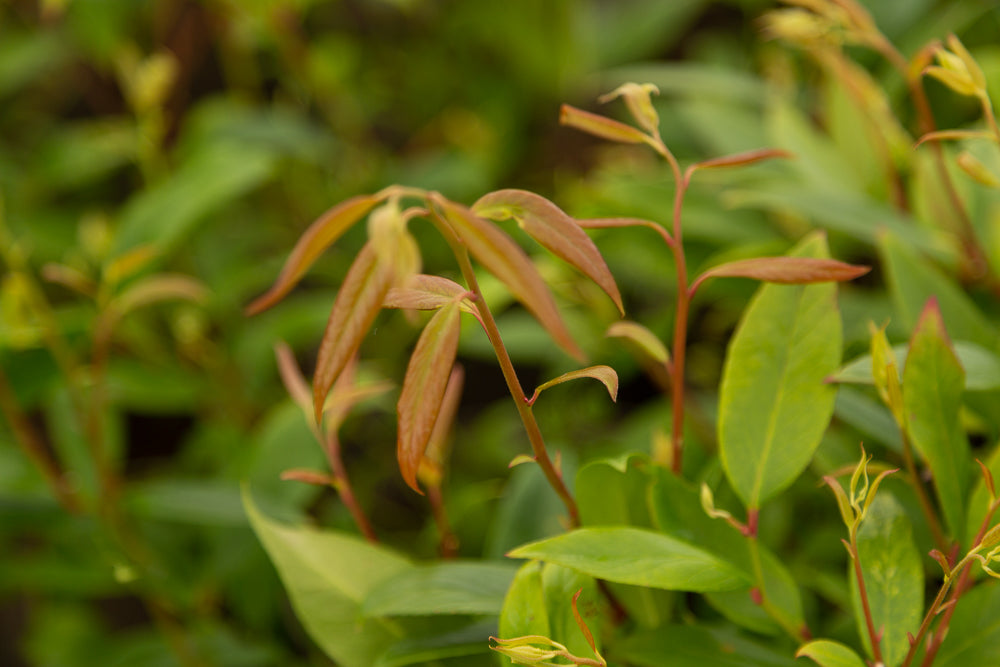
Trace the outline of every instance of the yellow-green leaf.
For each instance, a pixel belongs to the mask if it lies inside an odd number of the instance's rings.
[[[536,388],[532,396],[529,400],[529,404],[533,404],[543,390],[562,383],[581,378],[590,378],[595,379],[603,383],[607,389],[613,401],[617,401],[618,383],[618,375],[611,367],[604,365],[598,365],[566,373],[544,383]]]
[[[606,336],[626,339],[638,346],[641,350],[655,361],[665,365],[669,359],[669,353],[667,349],[657,336],[644,326],[635,322],[624,320],[612,324],[606,331]]]

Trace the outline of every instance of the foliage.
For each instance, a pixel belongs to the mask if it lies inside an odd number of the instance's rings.
[[[998,12],[974,2],[815,0],[710,5],[761,30],[741,41],[712,22],[709,2],[532,2],[491,9],[476,3],[209,3],[184,5],[74,0],[0,9],[9,36],[0,45],[0,127],[12,129],[0,155],[0,412],[0,542],[5,550],[0,602],[27,619],[4,661],[46,664],[276,664],[795,665],[958,665],[996,662],[1000,411],[1000,134],[995,117]],[[638,62],[675,49],[685,62]]]

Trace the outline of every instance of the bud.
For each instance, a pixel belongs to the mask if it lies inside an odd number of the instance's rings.
[[[985,77],[980,67],[954,34],[948,37],[948,46],[950,51],[939,45],[935,48],[934,53],[939,65],[926,67],[924,73],[937,79],[956,92],[962,95],[985,97],[986,93]]]

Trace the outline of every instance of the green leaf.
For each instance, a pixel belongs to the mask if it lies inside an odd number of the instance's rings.
[[[174,478],[148,481],[130,486],[125,501],[131,511],[142,517],[162,521],[217,527],[222,526],[246,526],[246,518],[241,505],[238,486],[233,482],[218,480],[187,480]]]
[[[965,528],[965,499],[968,486],[971,461],[969,446],[960,422],[964,372],[951,346],[937,302],[933,298],[928,301],[911,339],[910,350],[903,373],[903,394],[907,431],[915,448],[928,464],[946,522],[953,537],[962,541]]]
[[[461,324],[460,320],[461,312],[457,301],[453,301],[435,313],[422,332],[410,359],[397,407],[398,421],[397,460],[403,478],[410,487],[421,494],[417,481],[417,471],[431,437],[443,400],[458,348]]]
[[[269,153],[232,143],[216,144],[196,153],[167,180],[132,199],[123,212],[115,246],[115,254],[120,255],[138,246],[151,245],[165,254],[176,248],[193,229],[195,225],[216,209],[256,187],[271,175],[274,165],[273,157]]]
[[[669,353],[665,345],[647,328],[635,322],[623,320],[609,326],[605,336],[626,339],[635,345],[653,360],[661,364],[666,364],[669,360]]]
[[[615,655],[620,659],[638,667],[749,667],[795,667],[800,664],[791,657],[769,646],[756,643],[737,633],[711,629],[705,625],[684,624],[680,625],[669,625],[628,637],[615,645]]]
[[[733,488],[748,507],[755,508],[790,484],[808,464],[833,413],[836,390],[823,380],[839,366],[841,343],[841,324],[834,284],[807,285],[764,285],[758,291],[745,312],[729,346],[721,382],[718,428],[722,463]],[[815,234],[794,251],[795,256],[826,257],[826,239]]]
[[[377,660],[374,667],[403,667],[407,665],[421,665],[432,664],[441,659],[476,655],[489,653],[488,642],[484,638],[497,634],[496,620],[488,620],[474,623],[459,629],[436,634],[427,633],[405,638],[391,645]]]
[[[544,383],[538,386],[529,400],[529,404],[534,404],[541,392],[553,386],[577,379],[588,378],[597,380],[604,384],[612,400],[616,402],[619,382],[617,374],[611,367],[604,365],[598,365],[566,373]]]
[[[607,581],[665,589],[700,592],[735,589],[746,583],[743,575],[732,566],[706,551],[687,543],[657,532],[627,527],[601,527],[578,529],[565,534],[519,547],[507,554],[514,558],[533,558],[559,564]]]
[[[1000,582],[988,581],[965,594],[959,601],[949,627],[949,631],[935,662],[935,667],[964,667],[972,665],[993,665],[1000,664]]]
[[[388,644],[403,634],[395,624],[383,619],[366,619],[361,612],[363,602],[370,592],[386,580],[412,568],[407,560],[387,549],[370,544],[352,535],[330,531],[323,531],[307,526],[290,526],[274,522],[258,510],[248,490],[243,488],[243,503],[252,526],[274,565],[288,593],[297,616],[310,636],[328,656],[344,667],[370,667]]]
[[[499,623],[499,637],[506,638],[529,635],[550,636],[550,626],[542,583],[542,572],[545,565],[535,560],[525,564],[518,570],[505,598],[501,612]]]
[[[997,329],[984,317],[965,292],[953,280],[946,276],[933,264],[916,254],[908,244],[895,235],[886,232],[880,235],[878,241],[879,254],[895,309],[907,330],[914,327],[928,299],[933,296],[937,300],[941,314],[953,338],[972,342],[988,349],[996,349],[998,337]]]
[[[909,649],[908,633],[915,635],[922,619],[924,584],[921,555],[915,544],[909,520],[902,507],[891,494],[884,492],[875,497],[858,531],[858,552],[874,626],[881,635],[881,645],[884,661],[887,665],[899,664]],[[853,566],[848,568],[856,626],[867,649],[871,650]]]
[[[974,343],[959,340],[953,342],[953,349],[965,373],[965,391],[988,391],[1000,389],[1000,356]],[[828,378],[830,382],[861,384],[873,384],[871,355],[863,355],[848,363]],[[894,345],[892,350],[896,360],[897,368],[903,368],[908,354],[908,344]]]
[[[398,575],[388,579],[370,591],[363,604],[362,611],[367,616],[454,614],[477,614],[498,615],[517,569],[513,564],[488,562],[443,562],[405,570]]]
[[[968,506],[968,510],[966,534],[970,541],[974,538],[982,527],[992,501],[987,483],[976,465],[977,471],[976,475],[977,481]],[[993,452],[987,459],[981,459],[992,475],[995,487],[1000,479],[1000,448],[994,448]],[[993,514],[992,522],[997,522],[997,517]]]
[[[850,648],[840,643],[829,640],[816,640],[804,645],[796,652],[796,657],[808,657],[822,667],[865,667],[864,661]]]

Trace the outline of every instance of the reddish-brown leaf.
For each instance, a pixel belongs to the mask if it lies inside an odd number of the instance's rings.
[[[492,223],[479,217],[466,207],[435,195],[433,199],[443,212],[446,220],[474,257],[507,286],[511,292],[539,321],[559,345],[576,359],[582,360],[584,355],[571,336],[563,321],[550,291],[526,253],[504,232]]]
[[[532,192],[513,189],[506,189],[487,194],[479,199],[472,207],[473,212],[480,216],[495,220],[514,218],[525,232],[535,240],[595,282],[613,301],[621,314],[625,314],[620,293],[612,275],[598,249],[590,238],[573,219],[552,202]]]
[[[781,256],[756,258],[734,261],[711,268],[700,276],[691,287],[692,294],[705,279],[717,277],[732,277],[749,278],[773,283],[788,284],[806,284],[835,281],[844,281],[851,280],[867,273],[871,269],[865,266],[853,265],[831,259]]]
[[[603,218],[579,219],[576,221],[579,226],[585,229],[592,229],[615,228],[642,226],[651,229],[659,234],[664,240],[668,246],[673,246],[674,242],[672,237],[663,226],[655,222],[641,219],[633,218],[616,217],[614,218]]]
[[[790,158],[794,156],[786,151],[778,149],[757,149],[740,153],[714,158],[700,162],[691,165],[691,169],[703,169],[724,168],[742,166],[748,165],[771,159],[780,158]]]
[[[455,421],[464,383],[464,371],[461,366],[456,364],[452,367],[441,406],[422,460],[418,469],[418,480],[426,486],[440,486],[445,460],[447,459],[450,436]]]
[[[436,312],[425,327],[410,358],[397,408],[398,422],[397,458],[401,474],[408,485],[421,494],[417,481],[417,473],[440,412],[457,350],[460,332],[460,310],[456,300]]]
[[[256,314],[272,306],[279,301],[290,291],[313,262],[351,226],[363,217],[380,201],[381,197],[374,195],[359,195],[339,203],[327,211],[311,224],[299,239],[281,271],[278,278],[270,290],[252,302],[245,310],[248,315]]]
[[[384,308],[420,310],[435,310],[453,301],[458,300],[462,311],[480,317],[479,313],[467,296],[471,296],[470,292],[457,283],[446,278],[423,274],[411,275],[402,286],[392,288],[387,295],[383,304]]]
[[[391,265],[379,261],[371,244],[367,242],[355,259],[339,290],[319,348],[316,371],[313,383],[313,409],[318,424],[321,420],[324,404],[328,392],[344,368],[355,355],[378,313],[393,281],[395,273]]]

